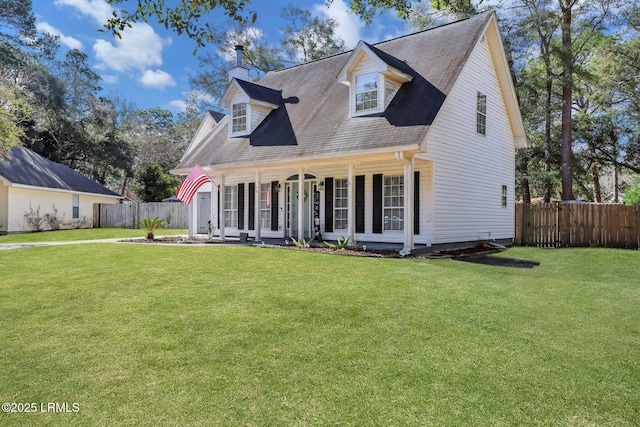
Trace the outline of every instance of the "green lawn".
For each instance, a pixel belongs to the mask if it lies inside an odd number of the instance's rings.
[[[105,426],[128,425],[177,426],[640,426],[640,251],[593,249],[552,249],[514,248],[500,255],[541,262],[533,269],[504,268],[447,260],[359,258],[299,251],[230,246],[173,246],[90,244],[0,251],[0,402],[37,403],[78,403],[79,413],[0,413],[0,425]]]
[[[61,241],[88,240],[119,238],[141,238],[146,237],[146,232],[141,229],[101,228],[100,228],[98,229],[82,229],[64,230],[29,233],[5,235],[0,235],[0,244],[17,243],[31,243]],[[163,229],[155,231],[155,236],[184,235],[188,234],[187,229]]]

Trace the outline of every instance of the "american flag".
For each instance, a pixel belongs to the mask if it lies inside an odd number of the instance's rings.
[[[191,171],[188,176],[184,179],[178,188],[176,195],[176,198],[187,204],[191,202],[192,198],[200,186],[206,183],[211,181],[200,167],[196,165]]]

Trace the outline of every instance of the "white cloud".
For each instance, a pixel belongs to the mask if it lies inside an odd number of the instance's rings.
[[[351,12],[347,4],[342,0],[334,0],[328,8],[325,3],[314,5],[313,9],[316,13],[329,18],[335,19],[338,25],[336,29],[336,35],[345,41],[347,49],[351,49],[355,47],[359,41],[363,39],[362,32],[365,27],[360,18]]]
[[[92,17],[97,24],[102,25],[112,16],[114,8],[108,4],[105,0],[55,0],[54,4],[57,6],[68,6],[74,8],[82,14]]]
[[[142,74],[139,80],[142,85],[148,87],[159,89],[163,89],[167,87],[174,86],[176,85],[176,82],[170,74],[164,71],[160,70],[145,70]]]
[[[172,43],[170,38],[164,39],[157,34],[152,27],[144,23],[135,23],[132,27],[123,31],[121,39],[114,39],[115,44],[104,40],[97,40],[93,46],[94,54],[99,63],[97,69],[112,69],[116,71],[123,72],[129,70],[144,70],[150,67],[156,67],[162,65],[162,53],[164,45]]]
[[[119,76],[117,75],[107,75],[103,74],[102,76],[101,74],[102,81],[109,84],[115,84],[119,83]]]
[[[183,100],[173,100],[168,103],[168,108],[175,111],[181,112],[186,111],[187,106],[187,102]]]
[[[61,31],[47,23],[41,22],[36,24],[36,28],[39,32],[46,33],[59,37],[61,43],[66,46],[70,49],[76,49],[80,50],[84,47],[81,41],[70,36],[65,36]]]

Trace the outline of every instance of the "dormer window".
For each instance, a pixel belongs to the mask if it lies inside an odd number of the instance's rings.
[[[350,87],[349,100],[349,113],[351,117],[368,116],[383,113],[389,105],[403,84],[412,81],[412,71],[404,61],[397,59],[373,46],[361,41],[350,55],[337,77],[340,82]]]
[[[232,133],[242,132],[246,131],[247,127],[247,104],[243,102],[232,105]]]
[[[377,108],[378,104],[378,86],[377,82],[378,78],[378,73],[370,73],[362,75],[356,76],[356,111],[358,112]]]

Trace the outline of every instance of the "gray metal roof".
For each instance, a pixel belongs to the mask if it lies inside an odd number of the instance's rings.
[[[349,117],[349,87],[339,82],[337,76],[350,57],[350,52],[269,73],[259,82],[259,86],[281,92],[285,103],[269,114],[258,128],[247,138],[229,138],[228,133],[228,117],[226,117],[205,136],[199,145],[186,155],[175,169],[176,173],[185,173],[197,164],[203,167],[223,167],[227,165],[239,165],[264,164],[300,158],[349,154],[398,147],[415,146],[422,142],[430,126],[482,33],[493,15],[489,12],[464,20],[373,45],[369,45],[381,59],[413,77],[412,82],[404,83],[384,113],[358,117]]]
[[[46,188],[67,190],[82,193],[90,193],[108,196],[121,196],[102,185],[63,165],[51,161],[24,147],[13,147],[5,158],[0,161],[0,176],[14,184],[19,184]]]

